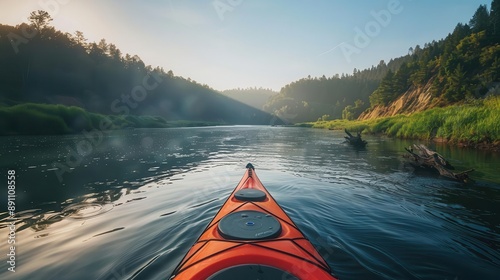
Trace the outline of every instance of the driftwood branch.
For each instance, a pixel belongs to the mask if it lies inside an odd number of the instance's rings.
[[[345,136],[346,142],[350,144],[355,146],[362,147],[366,146],[367,142],[361,138],[361,136],[360,132],[357,132],[357,136],[353,136],[350,132],[345,129],[345,133],[349,136]]]
[[[473,169],[457,173],[450,171],[455,168],[443,157],[439,154],[433,151],[429,150],[426,146],[421,144],[419,145],[414,144],[413,147],[405,148],[405,149],[410,155],[409,157],[413,166],[428,168],[434,169],[438,171],[440,175],[456,180],[466,182],[469,178],[468,173],[469,173],[475,170]]]

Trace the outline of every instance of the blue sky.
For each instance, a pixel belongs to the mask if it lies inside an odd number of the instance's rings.
[[[51,23],[57,28],[66,32],[82,31],[91,42],[105,38],[108,42],[116,44],[122,52],[139,55],[146,64],[163,67],[166,71],[171,70],[177,75],[190,78],[219,90],[240,87],[263,87],[278,90],[284,85],[307,76],[330,76],[343,73],[352,73],[354,68],[363,69],[408,53],[409,48],[443,38],[460,22],[467,24],[479,5],[486,4],[489,9],[490,0],[327,0],[317,1],[295,0],[132,0],[123,1],[113,0],[0,0],[0,23],[15,25],[27,20],[30,12],[39,9],[47,10],[55,20]]]

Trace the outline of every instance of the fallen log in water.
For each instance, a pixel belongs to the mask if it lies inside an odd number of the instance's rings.
[[[443,157],[439,154],[429,149],[424,145],[420,144],[418,145],[414,144],[413,147],[405,148],[405,150],[411,155],[407,157],[411,159],[411,164],[417,167],[429,168],[434,169],[438,171],[440,175],[459,181],[466,182],[469,178],[468,172],[469,173],[475,170],[472,169],[457,173],[450,171],[455,168]]]
[[[345,133],[349,136],[345,136],[346,142],[354,146],[361,147],[362,147],[366,146],[367,142],[361,138],[361,136],[360,132],[357,132],[357,136],[353,136],[350,132],[345,129]]]

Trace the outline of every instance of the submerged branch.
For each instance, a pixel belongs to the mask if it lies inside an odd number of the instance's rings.
[[[469,178],[468,172],[469,173],[475,170],[471,169],[465,171],[456,173],[451,171],[455,168],[441,155],[429,149],[424,145],[420,144],[418,145],[414,144],[413,147],[405,148],[405,149],[410,155],[411,160],[411,164],[417,167],[428,168],[434,169],[438,171],[440,175],[459,181],[466,182]]]

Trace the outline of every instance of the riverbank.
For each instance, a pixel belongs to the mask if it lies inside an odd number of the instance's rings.
[[[201,121],[175,120],[170,121],[158,116],[113,115],[106,115],[89,112],[79,107],[49,104],[42,104],[27,103],[6,107],[0,107],[0,136],[13,135],[46,135],[73,134],[85,131],[98,130],[112,130],[142,128],[164,128],[224,125],[224,123]]]
[[[383,134],[392,137],[411,139],[425,139],[443,143],[447,143],[464,147],[493,150],[500,152],[500,97],[491,97],[486,99],[477,101],[473,104],[467,104],[457,105],[441,108],[435,108],[410,115],[399,115],[388,117],[359,121],[337,120],[313,122],[297,124],[297,126],[338,130],[346,129],[350,131],[361,131],[362,133],[379,134]]]

